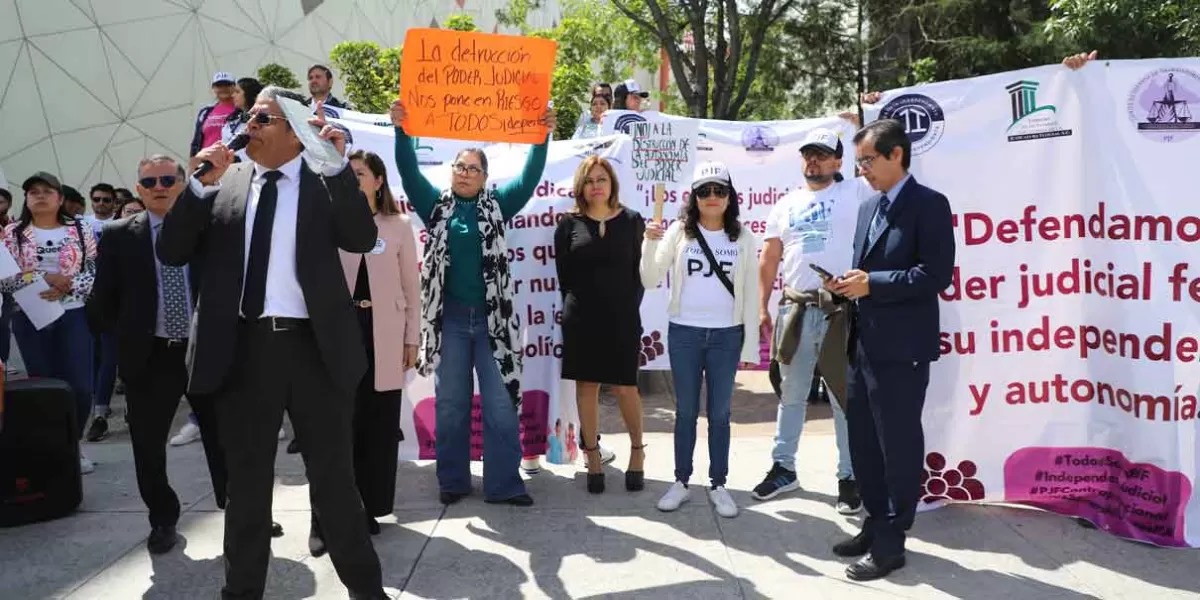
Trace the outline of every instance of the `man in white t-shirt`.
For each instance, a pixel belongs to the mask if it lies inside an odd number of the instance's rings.
[[[767,500],[781,493],[798,489],[795,456],[806,415],[808,393],[830,322],[826,310],[833,305],[817,298],[822,286],[821,275],[809,265],[818,266],[833,274],[843,273],[851,267],[854,237],[859,205],[875,192],[862,180],[843,180],[840,173],[844,148],[836,133],[826,129],[816,129],[809,133],[801,147],[806,184],[782,198],[774,207],[767,221],[763,250],[760,257],[761,323],[766,332],[774,331],[777,345],[783,336],[780,325],[788,321],[789,311],[804,310],[795,320],[799,342],[789,364],[780,364],[782,381],[772,466],[765,479],[754,490],[752,496],[758,500]],[[851,465],[845,413],[840,404],[846,398],[837,398],[831,389],[830,394],[839,456],[837,474],[839,481],[837,511],[843,514],[854,514],[862,508]],[[774,329],[768,308],[782,259],[784,286],[812,299],[801,304],[782,302]]]

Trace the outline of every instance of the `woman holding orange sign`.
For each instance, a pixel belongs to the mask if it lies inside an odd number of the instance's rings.
[[[462,149],[454,160],[450,189],[439,190],[421,173],[413,141],[402,128],[408,114],[402,101],[393,103],[390,113],[395,130],[395,159],[405,193],[427,230],[421,285],[423,294],[418,371],[424,376],[435,375],[437,473],[442,504],[453,504],[470,493],[470,421],[475,374],[479,378],[483,419],[485,502],[527,506],[534,504],[519,473],[522,450],[519,438],[519,418],[521,355],[519,321],[514,310],[514,293],[505,240],[505,223],[525,207],[542,177],[546,161],[549,137],[531,148],[522,173],[503,187],[488,188],[488,159],[481,148]],[[550,108],[540,121],[552,132],[556,124],[555,112]]]

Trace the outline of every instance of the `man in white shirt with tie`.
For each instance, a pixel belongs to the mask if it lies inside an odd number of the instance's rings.
[[[369,538],[363,506],[355,486],[352,464],[352,412],[354,391],[366,368],[366,356],[337,250],[364,254],[374,247],[378,231],[355,176],[345,160],[319,173],[302,157],[303,145],[278,106],[281,96],[301,102],[300,96],[272,86],[263,90],[249,115],[247,154],[251,160],[233,165],[233,152],[219,143],[204,149],[192,159],[193,176],[186,191],[166,217],[156,248],[163,264],[180,265],[196,258],[204,262],[200,298],[192,328],[189,393],[213,394],[229,470],[229,494],[225,532],[226,580],[223,599],[263,597],[269,560],[270,510],[278,432],[285,409],[300,441],[312,490],[313,507],[323,524],[327,548],[338,575],[355,599],[383,599],[380,565]],[[310,122],[345,155],[344,133],[325,124],[320,109]],[[212,170],[195,170],[207,161]]]

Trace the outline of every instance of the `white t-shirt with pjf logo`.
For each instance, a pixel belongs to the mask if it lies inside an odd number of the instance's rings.
[[[734,297],[721,281],[697,240],[691,238],[679,257],[684,263],[679,315],[670,319],[677,324],[705,328],[725,328],[734,326]],[[736,281],[734,270],[739,252],[738,242],[730,240],[725,231],[711,231],[698,227],[708,244],[720,266],[731,281]]]
[[[31,225],[36,241],[36,252],[38,260],[36,271],[51,274],[58,274],[60,270],[60,254],[65,250],[69,252],[78,252],[78,243],[68,237],[69,228],[65,226],[49,229],[42,229]],[[62,302],[63,308],[68,310],[82,307],[83,303],[76,301]]]
[[[822,286],[821,278],[807,264],[815,264],[838,276],[850,270],[853,260],[853,245],[859,206],[876,193],[863,178],[836,182],[823,190],[814,192],[806,187],[794,190],[775,204],[767,220],[764,239],[780,239],[783,249],[783,284],[798,290],[812,290]]]

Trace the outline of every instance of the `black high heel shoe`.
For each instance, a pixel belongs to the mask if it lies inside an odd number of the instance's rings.
[[[628,469],[625,474],[625,486],[627,491],[640,491],[644,489],[644,470],[633,471]],[[642,445],[635,446],[631,446],[631,451],[639,451],[644,449],[647,445],[643,443]]]
[[[598,494],[605,492],[605,473],[601,472],[597,473],[593,473],[589,471],[587,474],[587,488],[589,493]],[[597,436],[597,445],[589,448],[583,441],[581,436],[579,443],[580,446],[587,454],[596,453],[595,461],[600,462],[598,438]],[[589,465],[591,463],[589,455]]]

